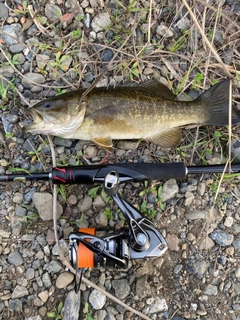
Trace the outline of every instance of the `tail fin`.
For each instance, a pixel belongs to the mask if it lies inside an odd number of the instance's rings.
[[[229,121],[229,92],[230,80],[225,80],[218,83],[209,89],[200,96],[197,100],[201,101],[207,108],[209,114],[209,118],[203,123],[209,125],[219,125],[221,126],[228,125]],[[240,111],[233,104],[232,109],[232,124],[236,124],[240,122]]]

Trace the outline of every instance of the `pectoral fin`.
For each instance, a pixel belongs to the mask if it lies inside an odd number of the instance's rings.
[[[112,146],[113,145],[111,137],[99,137],[92,139],[93,142],[99,146],[103,148],[109,152],[111,153],[115,150],[114,149]]]
[[[147,140],[159,145],[164,148],[168,148],[177,146],[180,143],[181,139],[181,130],[178,128],[174,128],[169,130],[151,137],[148,137]]]

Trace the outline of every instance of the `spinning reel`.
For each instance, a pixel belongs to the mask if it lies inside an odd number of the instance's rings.
[[[166,242],[156,227],[150,220],[143,218],[139,211],[128,203],[128,202],[122,199],[118,193],[119,177],[117,171],[112,170],[104,177],[104,189],[107,195],[111,196],[111,197],[120,209],[125,217],[128,227],[116,232],[103,237],[99,237],[97,236],[94,228],[86,229],[80,229],[79,232],[71,233],[69,237],[69,258],[72,265],[76,270],[80,270],[81,272],[86,268],[94,268],[107,267],[112,268],[116,266],[125,269],[128,267],[128,263],[130,259],[137,259],[159,257],[163,255],[167,249],[167,244]]]

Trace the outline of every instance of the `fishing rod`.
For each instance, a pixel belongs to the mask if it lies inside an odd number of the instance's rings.
[[[155,180],[182,179],[189,174],[223,173],[225,165],[193,166],[186,166],[183,162],[177,163],[124,163],[99,165],[64,167],[59,167],[53,168],[51,172],[24,174],[12,174],[0,176],[0,182],[9,181],[19,181],[50,180],[55,184],[84,184],[103,183],[104,190],[113,200],[120,209],[124,216],[128,226],[110,234],[101,234],[94,228],[81,228],[76,232],[69,234],[69,259],[72,266],[82,275],[84,269],[88,268],[111,267],[119,266],[124,269],[128,267],[129,260],[133,259],[154,258],[162,256],[168,248],[165,240],[153,222],[142,216],[141,212],[121,197],[118,192],[119,184],[132,181],[137,182],[147,180]],[[75,290],[78,291],[81,281],[81,275],[79,278],[75,276]],[[231,172],[236,173],[240,172],[240,165],[231,165]],[[230,172],[229,166],[225,172]]]
[[[101,165],[96,165],[61,167],[54,167],[51,172],[33,173],[20,173],[16,174],[0,175],[0,182],[9,181],[25,181],[46,180],[50,180],[55,184],[86,184],[103,183],[106,175],[112,170],[118,172],[119,176],[119,183],[132,182],[130,181],[138,182],[146,180],[158,180],[179,179],[183,179],[190,174],[220,174],[224,171],[225,165],[192,166],[187,166],[181,162],[175,163],[124,163]],[[231,167],[231,173],[240,173],[240,164],[233,164]],[[225,173],[230,173],[229,167],[227,167]]]

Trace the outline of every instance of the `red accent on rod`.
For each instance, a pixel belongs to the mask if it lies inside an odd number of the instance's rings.
[[[62,168],[60,168],[56,167],[55,169],[62,172],[66,173],[66,169]]]
[[[54,179],[59,180],[64,183],[66,183],[66,180],[57,176],[54,176]]]
[[[6,176],[6,181],[10,180],[9,179],[9,176],[7,174]]]

